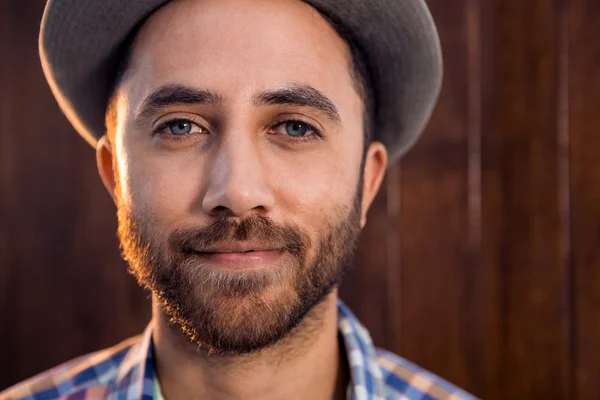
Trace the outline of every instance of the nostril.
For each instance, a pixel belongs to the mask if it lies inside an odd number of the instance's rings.
[[[226,217],[233,216],[233,212],[227,207],[223,206],[217,206],[213,208],[212,212],[213,216],[222,217]]]

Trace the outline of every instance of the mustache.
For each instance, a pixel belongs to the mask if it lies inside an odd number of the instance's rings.
[[[296,225],[278,225],[269,218],[262,215],[253,215],[241,220],[229,217],[216,217],[204,226],[180,228],[169,235],[169,245],[184,254],[191,254],[202,251],[220,242],[229,241],[257,241],[264,242],[295,255],[301,255],[310,245],[310,237]]]

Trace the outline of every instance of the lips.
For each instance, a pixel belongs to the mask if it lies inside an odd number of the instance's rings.
[[[257,242],[243,241],[237,242],[223,242],[195,251],[196,255],[203,260],[204,263],[219,268],[231,270],[241,270],[270,267],[283,254],[283,250],[275,246],[269,244]]]

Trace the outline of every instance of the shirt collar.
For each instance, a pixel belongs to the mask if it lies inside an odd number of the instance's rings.
[[[383,376],[376,357],[375,348],[369,333],[343,302],[339,298],[337,303],[338,311],[338,329],[344,341],[352,381],[350,385],[349,400],[377,400],[385,398]],[[152,321],[145,330],[141,340],[134,345],[123,360],[119,368],[116,381],[116,393],[127,393],[127,398],[145,400],[153,398],[154,384],[155,375],[154,370],[152,333],[154,325]]]
[[[351,384],[352,388],[350,398],[353,400],[384,399],[384,384],[382,372],[377,361],[375,348],[369,333],[343,302],[338,299],[338,328],[343,337],[352,380]]]
[[[116,379],[116,387],[113,393],[121,394],[126,393],[125,398],[130,399],[148,400],[153,399],[154,373],[154,353],[152,337],[152,333],[155,321],[151,321],[145,330],[141,338],[130,350],[122,361],[119,367]]]

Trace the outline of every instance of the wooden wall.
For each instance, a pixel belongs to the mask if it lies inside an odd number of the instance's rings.
[[[423,139],[388,175],[385,185],[369,216],[355,267],[343,286],[342,296],[369,328],[376,342],[487,399],[600,399],[600,145],[600,0],[427,0],[439,25],[445,57],[446,76],[440,103]],[[37,32],[43,6],[42,0],[4,0],[0,2],[0,389],[70,358],[109,345],[142,330],[150,315],[147,297],[126,273],[118,254],[113,205],[96,175],[93,151],[73,131],[59,111],[42,76],[37,54]]]

